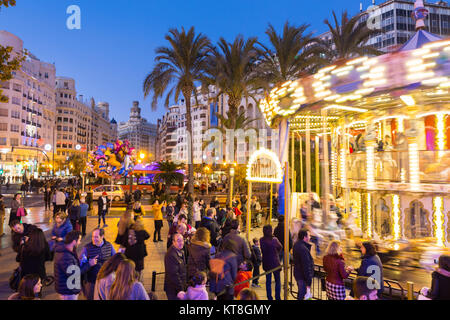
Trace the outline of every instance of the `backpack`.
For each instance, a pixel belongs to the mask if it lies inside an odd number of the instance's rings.
[[[210,263],[209,261],[210,266],[210,270],[212,277],[214,277],[216,281],[224,279],[225,275],[225,273],[224,269],[226,261],[228,258],[223,259],[219,258],[213,258],[215,259],[210,259]]]
[[[137,242],[137,240],[135,230],[131,229],[128,232],[128,244],[131,246],[135,245]]]

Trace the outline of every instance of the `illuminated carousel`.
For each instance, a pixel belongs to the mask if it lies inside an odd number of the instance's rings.
[[[450,190],[450,41],[441,40],[423,29],[423,16],[417,16],[418,33],[396,52],[376,57],[363,57],[328,66],[314,75],[281,84],[273,89],[267,98],[259,103],[268,125],[280,128],[280,142],[301,140],[300,147],[306,144],[306,150],[300,150],[301,157],[300,168],[295,168],[292,151],[289,173],[300,172],[301,180],[306,179],[306,190],[292,190],[290,217],[301,218],[299,207],[312,195],[311,179],[319,179],[322,212],[314,212],[309,201],[307,207],[313,225],[342,239],[352,235],[365,239],[373,239],[380,243],[380,250],[393,253],[408,251],[418,253],[415,259],[423,266],[432,265],[435,258],[449,249]],[[320,176],[311,177],[311,144],[320,162]],[[336,223],[337,217],[331,209],[336,207],[340,208],[343,215],[342,225],[338,227]],[[279,155],[282,164],[287,163],[289,156],[286,151]],[[294,186],[296,177],[292,175],[291,179]],[[301,162],[306,160],[306,171]]]

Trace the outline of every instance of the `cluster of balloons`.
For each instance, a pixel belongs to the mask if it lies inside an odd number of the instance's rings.
[[[96,177],[105,178],[115,178],[126,177],[133,171],[137,161],[135,148],[130,147],[130,144],[128,140],[120,141],[122,140],[117,140],[114,144],[110,143],[98,146],[97,149],[89,154],[89,159],[87,164],[88,170],[96,175]]]

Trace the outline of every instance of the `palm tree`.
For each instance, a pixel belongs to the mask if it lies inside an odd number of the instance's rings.
[[[170,190],[171,185],[176,184],[181,185],[184,179],[184,175],[178,171],[183,168],[183,164],[177,164],[173,162],[169,161],[161,161],[157,163],[157,170],[162,172],[155,175],[155,180],[162,182],[166,184],[166,194],[168,194]]]
[[[327,60],[323,58],[324,48],[318,44],[320,41],[313,37],[312,33],[305,33],[309,26],[304,24],[297,27],[286,22],[284,26],[282,35],[278,35],[274,27],[270,23],[265,33],[269,38],[272,48],[268,48],[259,42],[263,50],[261,51],[262,61],[258,66],[258,70],[263,81],[263,87],[269,92],[269,86],[279,84],[291,80],[295,80],[308,73],[312,73],[322,66],[327,64]]]
[[[347,10],[342,13],[340,26],[334,10],[333,15],[335,26],[334,28],[327,18],[324,22],[328,27],[332,35],[332,43],[334,48],[328,48],[328,56],[331,62],[338,60],[345,60],[351,58],[352,56],[375,55],[383,54],[384,53],[366,44],[371,37],[383,31],[380,30],[372,29],[368,28],[366,23],[360,23],[361,14],[359,14],[350,19],[349,19]]]
[[[209,39],[201,33],[197,34],[192,26],[187,33],[182,26],[181,31],[171,28],[165,38],[169,43],[169,47],[161,47],[156,49],[155,67],[147,76],[144,82],[143,88],[145,97],[153,92],[152,109],[156,110],[158,101],[166,92],[165,105],[167,109],[172,96],[177,102],[181,93],[184,97],[186,108],[186,121],[188,137],[188,148],[192,151],[192,130],[191,99],[192,93],[197,98],[195,83],[203,77],[203,72],[206,66],[206,60],[210,43]],[[188,188],[189,192],[193,194],[193,168],[192,153],[188,151],[188,177],[189,175]]]
[[[238,109],[243,98],[252,98],[256,104],[257,100],[254,94],[258,84],[258,75],[255,69],[255,64],[258,60],[258,50],[254,47],[258,39],[253,37],[246,40],[239,34],[235,39],[233,43],[229,43],[222,37],[218,43],[218,47],[211,48],[212,54],[208,60],[207,76],[202,80],[202,91],[208,91],[207,88],[212,84],[220,90],[215,98],[216,102],[220,96],[225,95],[228,97],[228,102],[230,114],[229,118],[232,124],[237,117]]]

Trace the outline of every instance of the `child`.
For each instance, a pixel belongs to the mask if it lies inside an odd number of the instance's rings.
[[[251,279],[252,277],[253,264],[248,259],[240,264],[238,273],[234,284],[238,284],[244,281]],[[249,288],[251,283],[247,282],[240,285],[235,286],[234,289],[234,297],[237,298],[241,290],[245,288]]]
[[[207,277],[205,272],[197,272],[192,278],[189,286],[186,292],[180,291],[177,296],[180,300],[209,300],[208,291],[207,293],[206,287]]]
[[[253,273],[253,277],[255,277],[259,276],[260,272],[259,268],[262,262],[262,255],[261,250],[259,245],[259,241],[258,237],[253,239],[253,244],[251,248],[252,254],[252,261],[254,268]],[[259,278],[257,278],[252,281],[252,287],[256,287],[260,288],[259,282]]]

